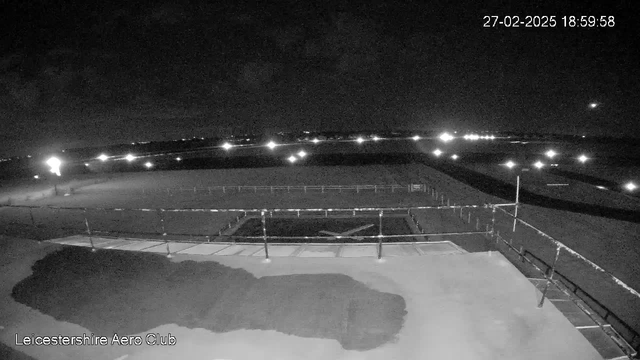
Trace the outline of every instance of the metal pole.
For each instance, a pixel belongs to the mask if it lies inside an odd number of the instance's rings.
[[[165,255],[169,258],[171,258],[170,247],[169,249],[169,244],[166,237],[167,233],[166,232],[164,217],[163,213],[164,209],[159,209],[158,214],[160,218],[161,229],[162,231],[162,236],[165,242],[167,251],[167,255]]]
[[[382,221],[383,211],[382,209],[379,213],[379,233],[378,252],[378,259],[380,260],[382,256]]]
[[[29,207],[29,211],[31,222],[33,227],[36,228],[36,226],[32,211],[31,207],[30,209]]]
[[[492,218],[491,231],[492,237],[495,231],[495,218],[496,210],[495,206],[492,206]]]
[[[557,248],[555,259],[551,267],[551,272],[547,280],[544,290],[543,290],[541,299],[538,305],[538,308],[542,308],[550,283],[555,273],[555,267],[558,260],[561,248],[559,245]]]
[[[517,178],[517,182],[515,206],[514,217],[513,223],[513,227],[512,231],[515,232],[517,219],[518,213],[519,202],[520,182],[520,177],[518,174]]]
[[[91,230],[88,221],[87,214],[87,210],[85,207],[84,211],[84,215],[85,223],[87,230],[87,234],[88,234],[91,246],[92,252],[95,252],[96,250],[93,243]]]
[[[262,210],[261,215],[262,224],[263,238],[264,242],[265,256],[267,260],[269,259],[267,239],[266,225],[265,212],[263,211]]]

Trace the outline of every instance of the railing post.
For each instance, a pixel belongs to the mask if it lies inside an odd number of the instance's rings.
[[[495,220],[496,210],[495,206],[492,206],[492,218],[491,229],[492,235],[493,235],[495,228]]]
[[[380,210],[379,213],[379,233],[378,238],[379,236],[378,247],[378,260],[380,260],[382,256],[382,224],[383,210]]]
[[[551,267],[551,272],[547,280],[545,287],[542,293],[542,296],[538,305],[538,308],[542,308],[551,280],[552,280],[555,273],[555,267],[558,260],[561,248],[559,245],[557,248],[555,259]]]
[[[36,226],[33,214],[32,209],[31,207],[27,208],[29,209],[29,213],[32,225],[34,228],[35,230]],[[86,213],[86,210],[85,211]],[[86,221],[86,218],[85,219]]]
[[[263,210],[261,213],[262,228],[264,244],[265,254],[266,260],[269,260],[268,247],[267,233],[266,228],[266,224],[265,213]]]
[[[223,193],[226,193],[226,187],[224,186],[221,188],[223,189]]]
[[[91,250],[92,252],[96,252],[96,247],[95,249],[94,244],[92,239],[92,235],[88,220],[87,214],[87,210],[85,207],[84,212],[84,217],[85,223],[91,246]]]
[[[467,218],[468,223],[470,223],[471,215],[471,211],[469,211],[468,216],[468,220]]]

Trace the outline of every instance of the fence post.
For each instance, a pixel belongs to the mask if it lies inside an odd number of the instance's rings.
[[[226,187],[224,186],[221,188],[223,189],[223,193],[226,193]]]
[[[377,185],[374,185],[374,193],[377,193]]]
[[[210,196],[211,194],[211,187],[208,187],[208,190]]]
[[[542,296],[538,305],[538,308],[542,308],[551,280],[552,280],[555,273],[555,267],[558,260],[561,248],[562,247],[558,246],[557,249],[555,258],[551,267],[551,272],[547,280],[545,287],[542,293]]]
[[[166,234],[167,236],[166,230],[163,209],[159,209],[158,213],[160,218],[160,222],[162,231],[162,235],[166,245],[167,253],[167,258],[171,258],[170,248],[169,247],[169,242],[167,241]]]
[[[88,221],[87,213],[87,209],[85,207],[84,212],[84,217],[85,223],[91,246],[91,250],[92,252],[96,252],[92,238],[92,235],[90,227]]]
[[[273,186],[270,186],[270,192],[273,193]]]
[[[525,257],[523,247],[521,244],[520,249],[520,255],[523,263],[524,261],[525,263]]]
[[[356,185],[356,192],[359,193],[359,185]]]
[[[468,214],[468,217],[467,222],[470,223],[471,215],[471,209]]]
[[[289,194],[290,190],[290,186],[287,186],[287,191]]]
[[[383,210],[380,210],[379,213],[379,233],[378,238],[379,236],[378,247],[378,260],[380,260],[382,256],[382,224]]]
[[[197,189],[198,188],[194,187],[194,193],[197,193]]]
[[[324,185],[322,185],[321,188],[321,192],[324,193]]]
[[[266,225],[265,212],[263,211],[262,210],[261,215],[262,227],[264,244],[265,254],[265,255],[267,262],[269,260],[268,247],[267,233],[266,229]]]
[[[441,205],[444,205],[444,197],[441,193]]]
[[[304,186],[304,192],[306,195],[307,191],[307,186]]]
[[[491,231],[493,235],[495,228],[495,220],[496,210],[495,206],[492,206],[492,214]]]
[[[479,230],[479,219],[480,218],[476,217],[476,230]]]

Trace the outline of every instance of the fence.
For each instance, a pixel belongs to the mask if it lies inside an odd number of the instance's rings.
[[[371,192],[375,193],[382,192],[426,192],[428,187],[424,184],[393,184],[389,185],[288,185],[266,186],[223,186],[195,187],[165,188],[118,189],[86,189],[82,191],[89,191],[125,193],[152,194],[180,194],[184,193],[207,194],[212,195],[215,193],[277,193],[288,192],[316,193]]]

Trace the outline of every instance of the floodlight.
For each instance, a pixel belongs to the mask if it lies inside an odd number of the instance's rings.
[[[35,180],[36,179],[39,179],[39,175],[34,175]]]
[[[153,164],[150,162],[146,162],[144,165],[145,167],[149,169],[149,168],[153,167]]]
[[[298,153],[298,155],[300,158],[304,158],[307,154],[304,150],[300,150]]]
[[[456,154],[454,154],[450,157],[454,160],[456,160],[460,157]]]
[[[581,163],[585,163],[585,162],[590,159],[585,155],[583,154],[579,156],[578,159]]]
[[[508,161],[504,164],[504,165],[508,167],[510,169],[511,169],[516,166],[516,162],[515,164],[514,162],[510,160]]]
[[[557,155],[557,153],[556,152],[552,150],[548,150],[545,154],[548,158],[552,159],[553,157]]]
[[[356,142],[360,144],[364,142],[365,141],[362,137],[358,137],[356,140]]]
[[[378,141],[381,139],[377,136],[374,136],[372,137],[373,141]]]
[[[176,157],[175,161],[176,159],[176,161],[180,161],[183,159],[180,157]]]
[[[599,104],[595,102],[593,102],[589,104],[589,108],[592,109],[593,109],[597,108]]]
[[[624,186],[626,190],[631,191],[635,191],[633,190],[637,189],[637,185],[636,185],[632,182],[630,182],[624,185]]]
[[[227,142],[225,142],[222,146],[223,149],[228,150],[232,148],[233,146],[233,145]]]
[[[433,151],[433,154],[437,157],[439,157],[443,152],[441,150],[437,149]]]
[[[105,154],[101,154],[96,158],[103,162],[108,160],[109,157]]]
[[[315,144],[316,144],[320,142],[320,140],[316,138],[315,138],[311,141]]]
[[[294,163],[297,159],[294,155],[291,155],[288,159],[288,160],[290,163]]]
[[[278,145],[273,141],[269,141],[267,144],[267,147],[272,150]]]
[[[417,141],[421,139],[419,135],[416,135],[411,138],[415,141]]]
[[[448,142],[454,139],[454,137],[448,133],[445,132],[439,136],[439,139],[444,142]]]
[[[541,169],[545,164],[540,161],[538,161],[534,163],[533,166],[537,168],[537,169]]]
[[[84,163],[84,164],[87,168],[90,164],[88,163]]]
[[[60,167],[62,163],[59,158],[54,157],[50,157],[46,162],[47,165],[51,167],[50,171],[58,176],[61,176],[60,171]]]
[[[129,163],[130,162],[134,161],[136,157],[135,156],[131,154],[127,154],[125,157],[125,161],[126,159]]]

